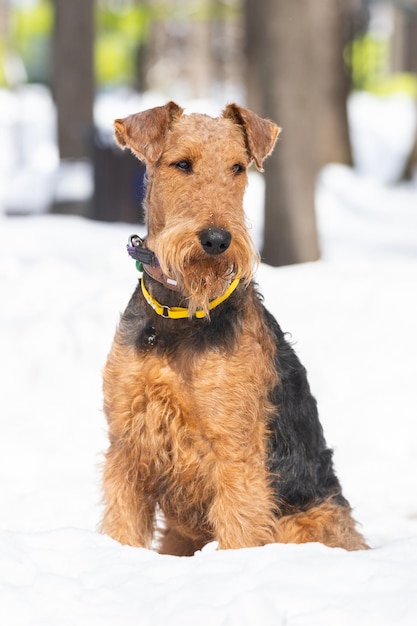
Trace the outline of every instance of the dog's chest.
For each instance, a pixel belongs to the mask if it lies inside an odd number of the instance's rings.
[[[249,334],[241,337],[233,350],[210,349],[199,352],[179,348],[174,356],[152,351],[142,356],[140,377],[141,383],[137,391],[137,398],[132,399],[132,406],[138,408],[133,426],[137,428],[141,453],[153,457],[156,473],[176,472],[180,477],[189,475],[184,468],[191,467],[198,474],[200,463],[228,462],[231,458],[239,462],[251,455],[254,449],[263,449],[271,406],[269,399],[271,390],[276,380],[271,349],[269,354],[263,342],[256,341]]]
[[[222,332],[212,334],[213,325],[209,327],[211,341],[206,340],[201,344],[177,333],[175,344],[166,344],[160,334],[155,346],[144,348],[138,347],[134,328],[143,327],[138,314],[125,315],[114,344],[105,373],[105,394],[110,430],[115,440],[126,437],[151,487],[174,480],[183,484],[195,482],[201,474],[210,476],[216,464],[247,463],[249,458],[263,459],[269,419],[272,409],[270,400],[277,378],[274,366],[275,343],[266,325],[256,298],[253,305],[246,308],[232,334],[227,333],[229,340],[223,336],[228,324],[222,324]]]

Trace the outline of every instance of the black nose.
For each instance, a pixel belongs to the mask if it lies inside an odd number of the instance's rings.
[[[229,231],[219,228],[208,228],[201,231],[199,235],[200,242],[205,252],[211,255],[218,255],[226,251],[230,245],[232,237]]]

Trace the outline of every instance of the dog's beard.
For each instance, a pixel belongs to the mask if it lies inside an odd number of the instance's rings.
[[[234,235],[229,250],[219,255],[209,255],[205,253],[198,241],[189,239],[183,242],[177,247],[165,243],[159,239],[155,251],[164,273],[176,281],[187,303],[190,318],[194,315],[197,310],[204,310],[205,316],[209,317],[210,301],[220,297],[225,293],[233,279],[237,277],[245,284],[250,283],[255,267],[259,261],[258,256],[248,235],[244,232],[241,236]]]

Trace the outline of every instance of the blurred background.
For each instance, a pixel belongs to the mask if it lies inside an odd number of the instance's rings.
[[[283,128],[278,147],[267,163],[265,177],[255,172],[251,175],[252,203],[258,209],[259,242],[263,259],[274,266],[317,260],[323,252],[327,224],[332,224],[332,245],[337,246],[338,230],[346,234],[344,214],[337,220],[327,220],[327,211],[346,211],[349,205],[355,209],[353,230],[360,231],[357,211],[368,212],[367,224],[384,220],[392,233],[392,223],[404,230],[397,240],[404,243],[417,225],[417,150],[416,146],[417,58],[417,0],[139,0],[0,0],[0,215],[74,214],[100,221],[137,223],[140,219],[144,169],[139,162],[113,144],[112,119],[173,100],[190,109],[217,115],[226,103],[234,101],[276,121]],[[417,256],[416,233],[406,254]]]

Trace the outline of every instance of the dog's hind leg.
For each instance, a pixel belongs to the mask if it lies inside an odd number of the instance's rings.
[[[339,547],[351,551],[356,550],[369,549],[363,537],[355,528],[355,521],[351,515],[350,509],[330,502],[324,502],[305,511],[284,516],[277,521],[276,534],[276,541],[282,543],[296,543],[319,542],[331,547]]]

